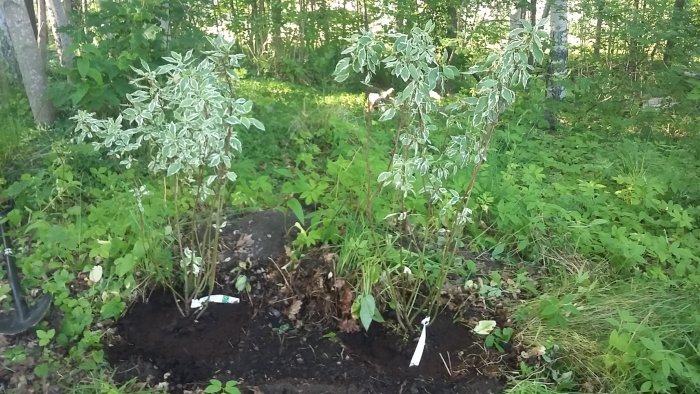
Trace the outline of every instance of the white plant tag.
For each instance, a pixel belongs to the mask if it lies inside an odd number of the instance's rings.
[[[198,309],[202,307],[205,302],[220,303],[232,304],[236,304],[240,302],[240,299],[238,298],[225,295],[213,295],[191,300],[191,309]]]
[[[426,338],[426,328],[430,321],[430,317],[426,317],[420,322],[423,326],[421,334],[412,358],[410,362],[409,367],[418,366],[420,363],[425,346]]]

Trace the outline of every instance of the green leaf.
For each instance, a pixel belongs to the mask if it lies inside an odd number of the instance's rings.
[[[349,77],[349,73],[347,72],[343,72],[345,73],[340,73],[335,76],[334,80],[339,83],[344,82]]]
[[[505,245],[503,244],[498,244],[494,249],[492,252],[492,257],[495,258],[502,254],[505,248]]]
[[[300,223],[300,224],[304,224],[305,220],[304,221],[305,217],[303,209],[300,203],[296,198],[291,198],[293,199],[288,200],[287,204],[288,208],[292,211]]]
[[[34,370],[34,375],[35,375],[40,378],[43,378],[49,375],[49,365],[46,363],[42,363],[38,365],[37,365]]]
[[[604,224],[609,223],[609,220],[598,218],[600,219],[593,219],[595,220],[591,221],[590,226],[595,226]]]
[[[36,331],[37,336],[39,339],[39,344],[40,346],[44,346],[48,345],[48,344],[55,335],[55,329],[51,329],[47,331],[39,330]]]
[[[380,116],[379,120],[380,122],[387,121],[393,119],[396,113],[396,111],[393,107],[388,109]]]
[[[73,105],[75,106],[81,102],[81,101],[89,91],[89,85],[83,83],[79,85],[78,85],[75,92],[74,92],[70,95],[70,99]]]
[[[512,104],[515,98],[515,95],[513,91],[506,87],[503,87],[503,90],[501,91],[501,95],[508,104]]]
[[[502,339],[505,341],[509,341],[513,333],[513,329],[509,327],[506,327],[505,329],[504,327],[501,333],[502,335]]]
[[[265,131],[265,127],[263,123],[258,120],[254,118],[250,118],[250,121],[253,126],[258,129],[262,131]]]
[[[495,87],[498,83],[499,82],[493,79],[484,79],[486,80],[482,80],[478,85],[479,89],[487,89]]]
[[[410,77],[410,72],[408,68],[404,66],[405,67],[402,67],[399,73],[400,76],[404,82],[408,81],[408,80]]]
[[[418,70],[414,64],[409,64],[408,66],[409,72],[412,78],[416,80],[418,80],[420,77]]]
[[[375,309],[375,313],[373,317],[373,321],[380,323],[384,323],[385,321],[382,316],[379,310],[380,309]]]
[[[143,258],[146,254],[146,248],[142,239],[137,239],[134,244],[132,251],[133,254],[135,258]]]
[[[171,176],[177,173],[181,170],[182,166],[180,162],[174,162],[170,164],[167,169],[167,176]]]
[[[540,47],[536,45],[535,44],[532,48],[532,53],[535,60],[537,64],[541,64],[542,63],[544,58],[544,54]]]
[[[126,254],[126,255],[115,260],[116,272],[119,277],[123,277],[132,270],[136,263],[135,258],[130,254]]]
[[[286,178],[290,178],[293,177],[294,174],[293,173],[290,169],[286,168],[277,168],[273,170],[275,171],[274,172],[281,176]]]
[[[110,299],[105,303],[103,305],[100,310],[101,317],[104,319],[110,319],[119,317],[125,309],[126,305],[119,296],[115,296]]]
[[[333,74],[336,75],[347,73],[348,70],[349,72],[349,58],[342,58],[337,64],[335,70]]]
[[[427,75],[428,86],[429,85],[432,90],[436,87],[438,78],[439,76],[439,72],[437,67],[432,67],[434,68],[431,68]]]
[[[88,72],[90,68],[90,64],[89,60],[83,57],[79,57],[76,61],[77,68],[79,73],[82,78],[85,78],[88,74]]]
[[[360,319],[363,326],[366,330],[368,330],[373,320],[375,314],[376,306],[374,297],[370,294],[361,295],[360,306]]]
[[[236,280],[235,285],[237,291],[241,292],[245,291],[248,284],[248,281],[247,276],[243,275],[239,275]]]
[[[204,393],[217,393],[221,391],[222,387],[222,382],[219,380],[215,379],[211,379],[210,382],[209,386],[205,387]]]
[[[232,381],[227,381],[227,382],[224,388],[224,392],[228,394],[239,394],[241,393],[237,386],[238,382],[234,380],[230,380]]]
[[[92,79],[100,86],[104,85],[103,79],[101,73],[97,70],[91,67],[88,71],[87,75]]]
[[[459,72],[457,68],[453,66],[449,65],[443,68],[443,72],[444,76],[448,79],[452,79],[456,77]]]

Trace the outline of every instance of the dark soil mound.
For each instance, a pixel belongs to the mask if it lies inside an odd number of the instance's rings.
[[[452,314],[442,314],[429,326],[425,351],[420,367],[408,367],[420,331],[418,326],[413,337],[405,338],[387,330],[388,325],[374,324],[369,332],[346,333],[339,329],[347,318],[347,298],[353,294],[342,280],[331,278],[332,254],[322,249],[289,271],[283,269],[288,257],[282,254],[285,245],[278,239],[287,229],[283,217],[273,214],[257,214],[252,218],[240,217],[225,230],[224,258],[233,264],[247,252],[256,251],[244,258],[250,263],[246,273],[253,292],[241,296],[241,304],[210,305],[197,321],[182,317],[170,294],[155,291],[147,303],[136,304],[118,323],[116,337],[109,339],[108,358],[115,366],[118,380],[135,377],[153,384],[167,382],[170,392],[182,392],[205,386],[210,378],[239,380],[241,388],[257,393],[497,393],[503,392],[503,360],[515,360],[513,352],[502,354],[483,348],[483,340],[464,325],[453,322]],[[493,318],[484,309],[464,307],[458,314],[463,321]],[[230,279],[223,271],[221,294],[236,294]]]

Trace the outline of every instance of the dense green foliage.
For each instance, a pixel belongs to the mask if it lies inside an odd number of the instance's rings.
[[[478,13],[483,1],[426,0],[419,8],[404,2],[341,3],[279,0],[236,0],[215,3],[128,0],[75,3],[70,28],[77,61],[67,69],[50,69],[55,100],[65,116],[49,130],[35,130],[20,84],[0,78],[0,198],[15,198],[17,207],[8,218],[26,285],[52,294],[62,318],[58,324],[43,323],[36,332],[40,349],[34,375],[76,392],[125,392],[111,383],[100,340],[105,327],[120,318],[128,305],[155,285],[167,285],[187,301],[211,290],[216,264],[208,265],[204,279],[192,270],[195,265],[216,262],[216,230],[226,213],[269,208],[291,210],[298,220],[292,262],[320,245],[331,245],[339,255],[334,274],[350,282],[356,294],[352,312],[365,327],[385,321],[380,312],[395,311],[395,330],[412,331],[418,315],[435,313],[447,280],[487,305],[510,304],[516,317],[515,329],[496,327],[484,335],[485,345],[500,351],[508,341],[525,349],[542,349],[534,363],[524,362],[509,383],[510,393],[601,392],[691,393],[700,391],[700,225],[700,135],[697,129],[700,101],[700,4],[681,1],[570,1],[571,26],[570,71],[564,82],[567,98],[556,106],[559,127],[553,131],[545,118],[544,71],[535,64],[548,58],[545,35],[530,23],[508,35],[513,1],[487,1],[490,13]],[[366,93],[390,86],[397,93],[369,112]],[[484,252],[504,266],[484,273],[470,256]],[[237,392],[236,382],[212,381],[206,392]],[[32,349],[9,348],[1,356],[10,366]],[[528,15],[530,1],[516,2],[521,15],[537,21],[544,10]],[[231,33],[234,41],[206,40],[212,31]],[[9,287],[0,281],[0,305],[7,306]],[[439,102],[430,95],[435,89],[444,96]]]

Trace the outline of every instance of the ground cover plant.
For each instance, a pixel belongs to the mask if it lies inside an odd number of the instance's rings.
[[[698,92],[698,5],[682,2],[569,2],[521,2],[510,25],[511,4],[492,4],[485,14],[477,2],[429,2],[418,11],[402,2],[355,4],[353,11],[326,2],[118,2],[73,4],[66,27],[58,26],[47,50],[48,96],[59,111],[54,123],[36,116],[34,94],[16,76],[17,65],[0,63],[0,203],[15,201],[6,221],[29,300],[45,292],[54,296],[51,312],[38,326],[19,336],[0,336],[0,391],[75,393],[399,392],[540,393],[693,393],[700,390],[700,277]],[[0,13],[0,50],[20,59],[25,53],[3,26],[15,13]],[[4,269],[0,271],[0,311],[10,310],[12,300]],[[426,345],[419,366],[409,366],[424,331]],[[236,303],[208,303],[204,297],[218,294],[236,298]],[[63,47],[62,31],[75,43]]]

